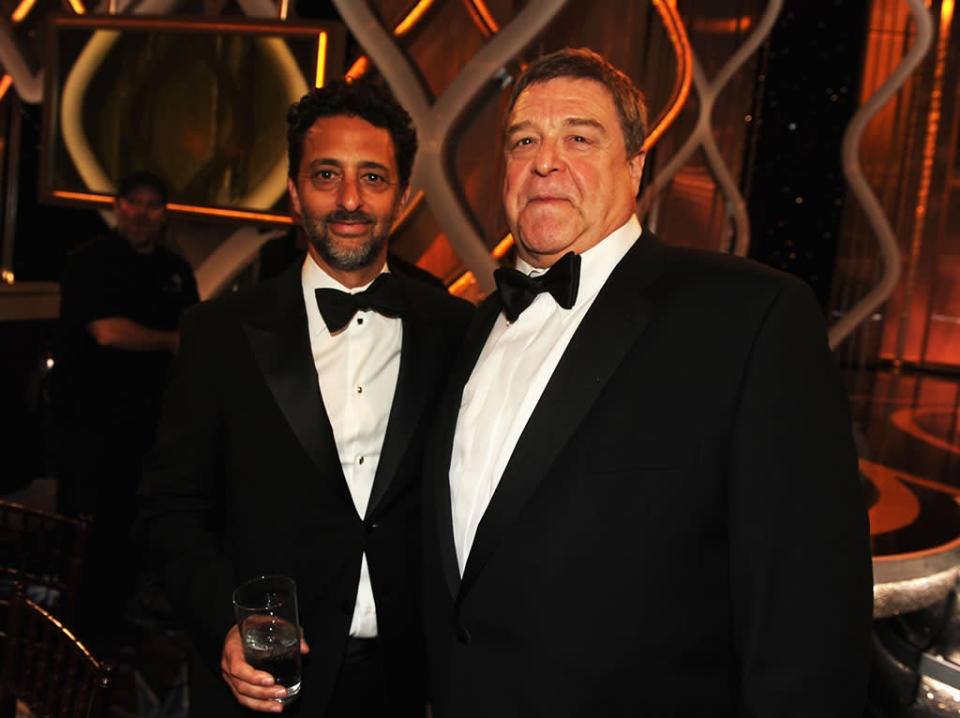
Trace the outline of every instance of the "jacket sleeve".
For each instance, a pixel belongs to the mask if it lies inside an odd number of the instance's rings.
[[[174,361],[153,449],[146,458],[139,493],[139,514],[135,530],[142,541],[163,559],[166,589],[177,610],[190,624],[202,655],[218,673],[220,655],[225,634],[234,623],[231,596],[235,581],[234,570],[223,550],[220,537],[222,501],[221,460],[222,406],[218,398],[217,365],[213,355],[216,345],[212,321],[205,322],[204,304],[184,314],[179,352]]]
[[[783,718],[821,718],[862,715],[865,702],[872,612],[872,581],[868,524],[846,394],[826,343],[822,315],[808,287],[789,280],[771,304],[758,331],[742,379],[730,458],[728,499],[732,604],[740,679],[741,715]]]

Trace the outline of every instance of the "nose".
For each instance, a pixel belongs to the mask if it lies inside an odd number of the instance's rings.
[[[359,208],[362,204],[362,200],[358,180],[358,176],[344,176],[339,188],[338,197],[338,205],[349,211],[353,211]]]
[[[542,176],[546,176],[560,169],[561,161],[558,153],[557,140],[550,138],[544,138],[538,146],[533,169],[535,173]]]

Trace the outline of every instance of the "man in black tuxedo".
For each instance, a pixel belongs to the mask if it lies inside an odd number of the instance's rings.
[[[872,586],[867,524],[845,395],[826,344],[821,314],[809,289],[794,278],[733,257],[669,247],[641,228],[634,212],[643,164],[645,113],[641,96],[628,78],[589,50],[564,50],[533,62],[516,84],[506,123],[503,203],[517,245],[519,270],[497,270],[499,289],[478,310],[438,414],[439,431],[426,481],[425,611],[434,714],[438,718],[620,716],[859,716],[865,697]]]
[[[168,590],[194,631],[200,652],[225,681],[197,668],[192,678],[191,713],[200,716],[227,715],[244,708],[309,716],[422,716],[424,711],[423,641],[419,618],[420,554],[420,476],[426,426],[432,418],[436,394],[473,308],[439,289],[386,269],[387,235],[406,196],[417,140],[408,114],[380,88],[367,82],[337,82],[305,95],[288,113],[289,189],[294,214],[310,241],[304,262],[242,293],[201,305],[184,317],[181,342],[155,446],[141,486],[141,529],[168,558]],[[230,599],[234,586],[260,574],[284,574],[297,581],[303,637],[303,687],[298,698],[285,707],[276,701],[286,694],[272,676],[245,663]]]

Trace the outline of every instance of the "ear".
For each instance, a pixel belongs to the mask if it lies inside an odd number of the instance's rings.
[[[410,186],[409,183],[399,198],[397,205],[397,210],[400,211],[406,206],[408,201],[410,197]]]
[[[628,166],[633,189],[634,196],[638,195],[641,178],[646,157],[646,152],[642,150],[632,157],[628,159]]]
[[[287,179],[287,186],[290,199],[291,209],[291,214],[296,222],[300,222],[302,218],[302,214],[300,201],[295,183],[292,178],[288,176]]]

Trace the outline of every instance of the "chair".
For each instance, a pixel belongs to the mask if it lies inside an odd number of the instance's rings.
[[[78,593],[90,520],[86,517],[73,518],[0,500],[0,575],[21,581],[30,586],[46,587],[46,597],[33,596],[70,625],[74,620]]]
[[[100,718],[106,716],[112,681],[113,665],[99,662],[62,623],[25,596],[23,584],[17,580],[9,603],[7,633],[4,643],[2,666],[0,670],[0,718],[15,718],[18,701],[26,707],[34,718]]]

